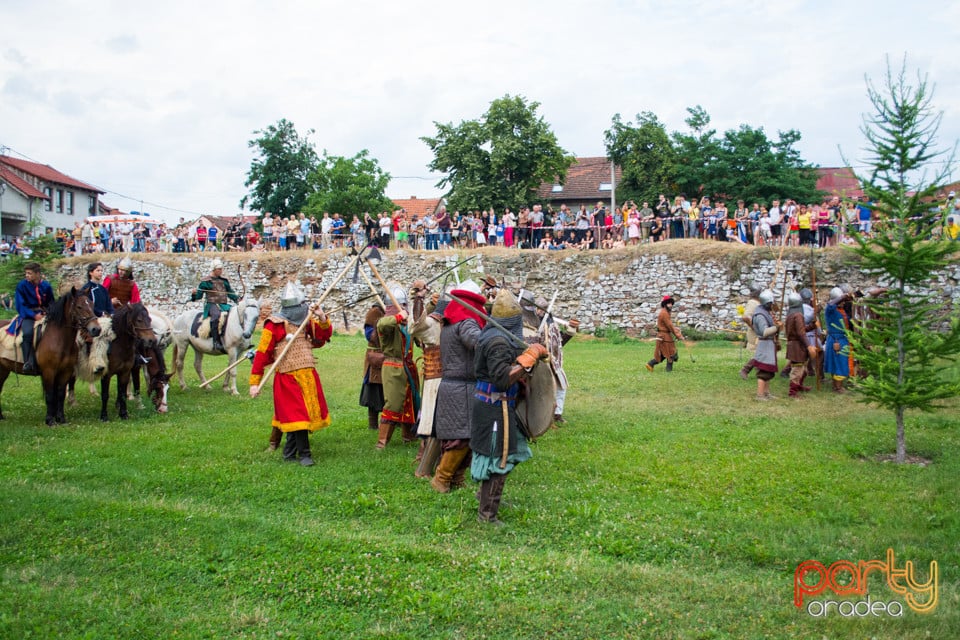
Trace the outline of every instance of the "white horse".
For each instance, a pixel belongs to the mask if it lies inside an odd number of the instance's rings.
[[[173,323],[174,365],[181,389],[185,390],[187,386],[183,374],[184,362],[188,345],[193,347],[195,354],[194,366],[202,385],[207,381],[202,370],[202,359],[204,354],[213,355],[223,355],[214,352],[212,338],[200,338],[192,334],[191,328],[202,312],[198,310],[188,310],[178,316]],[[251,345],[250,339],[259,320],[261,300],[245,298],[228,312],[222,342],[229,358],[229,365],[233,365]],[[239,395],[236,384],[237,373],[235,368],[224,378],[223,391],[229,390],[233,396]]]

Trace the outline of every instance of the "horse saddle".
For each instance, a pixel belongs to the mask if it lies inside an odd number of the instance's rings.
[[[191,335],[200,339],[209,339],[211,336],[211,321],[210,317],[202,318],[202,312],[198,312],[191,324]],[[224,330],[229,312],[221,312],[219,319],[218,333],[222,336]]]

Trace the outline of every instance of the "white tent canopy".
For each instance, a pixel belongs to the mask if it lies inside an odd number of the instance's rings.
[[[159,224],[160,221],[149,216],[134,214],[117,213],[117,214],[90,216],[85,221],[92,223],[117,223],[128,222],[133,223],[140,222],[154,224]]]

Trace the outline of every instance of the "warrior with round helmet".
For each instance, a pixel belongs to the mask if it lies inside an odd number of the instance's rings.
[[[411,287],[411,296],[413,300],[413,316],[410,326],[410,332],[415,344],[422,349],[423,373],[420,410],[417,425],[417,435],[421,437],[420,444],[415,462],[419,465],[424,455],[433,432],[434,413],[441,374],[441,364],[440,341],[443,311],[447,303],[446,299],[441,300],[438,293],[427,299],[430,292],[428,285],[423,279],[417,279]],[[418,467],[415,477],[429,477],[429,471]]]
[[[312,350],[326,344],[332,338],[332,325],[319,306],[309,306],[301,289],[293,283],[288,283],[282,294],[280,309],[264,321],[264,327],[253,361],[250,377],[250,397],[258,396],[265,369],[275,364],[276,371],[273,381],[274,410],[270,443],[271,451],[277,448],[284,432],[287,438],[283,450],[283,460],[289,462],[298,462],[303,466],[313,466],[309,437],[309,433],[329,426],[331,420],[319,376],[316,370]]]
[[[377,322],[377,331],[384,358],[381,372],[384,400],[376,448],[383,449],[388,444],[396,427],[401,426],[404,442],[411,442],[416,439],[415,423],[420,406],[419,377],[413,358],[413,340],[407,325],[407,294],[399,282],[387,283],[392,298],[383,318]]]
[[[498,517],[500,504],[506,477],[517,465],[531,458],[532,453],[520,424],[516,407],[520,388],[520,381],[531,373],[539,360],[549,358],[544,345],[535,344],[522,348],[523,328],[522,311],[515,296],[508,289],[501,289],[498,293],[490,315],[496,322],[486,324],[478,337],[474,362],[475,382],[471,408],[471,425],[470,448],[472,452],[471,477],[481,484],[479,495],[478,520],[483,523],[502,524]]]
[[[219,259],[214,259],[211,266],[211,274],[201,280],[191,296],[191,301],[195,301],[205,297],[202,319],[209,319],[210,333],[213,343],[213,349],[218,352],[225,353],[223,345],[220,325],[221,312],[230,310],[230,301],[239,302],[239,297],[233,290],[228,279],[223,276],[223,262]]]
[[[776,358],[777,344],[777,337],[782,327],[781,323],[773,318],[771,313],[776,295],[769,289],[763,289],[758,296],[759,304],[754,313],[751,325],[757,336],[755,353],[749,364],[757,370],[757,400],[766,401],[774,398],[769,389],[770,382],[778,371]]]
[[[841,287],[835,287],[830,290],[828,302],[824,310],[824,318],[827,333],[824,345],[824,374],[830,376],[833,390],[838,393],[844,393],[844,383],[850,375],[851,371],[849,358],[850,352],[850,347],[848,339],[848,316],[844,306],[849,300],[848,296]]]
[[[804,319],[803,300],[800,294],[793,292],[787,296],[787,303],[788,309],[785,324],[785,330],[787,341],[787,348],[786,357],[790,364],[790,374],[789,397],[799,398],[801,393],[810,391],[810,387],[804,386],[803,381],[807,372],[807,362],[809,355],[807,344],[807,336],[806,323]]]
[[[132,262],[129,257],[123,257],[117,265],[117,271],[104,279],[102,285],[108,292],[115,310],[130,304],[140,303],[141,299],[138,286],[134,279]]]

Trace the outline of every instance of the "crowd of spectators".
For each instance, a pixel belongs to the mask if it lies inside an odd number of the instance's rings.
[[[557,210],[536,205],[517,210],[449,212],[443,206],[435,213],[408,216],[404,210],[351,216],[349,221],[338,213],[323,213],[319,221],[302,213],[285,217],[264,213],[261,231],[240,215],[225,229],[182,220],[175,226],[137,222],[99,223],[94,219],[76,223],[72,232],[62,228],[55,233],[65,255],[117,252],[165,252],[321,250],[370,244],[383,248],[408,248],[424,250],[473,249],[488,246],[523,249],[558,250],[598,250],[688,238],[758,245],[823,247],[852,243],[852,233],[871,235],[876,224],[871,205],[862,198],[845,200],[834,196],[817,203],[802,204],[790,199],[766,203],[738,201],[732,205],[706,197],[691,200],[680,194],[671,200],[661,194],[656,204],[628,202],[611,212],[603,202],[573,210],[562,204]],[[960,235],[960,203],[951,191],[946,201],[938,205],[941,223],[926,232],[945,235],[955,241]],[[23,241],[0,242],[0,255],[23,252]]]

